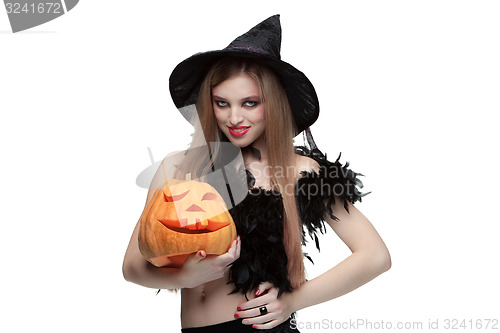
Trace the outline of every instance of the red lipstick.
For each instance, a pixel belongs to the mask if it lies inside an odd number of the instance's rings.
[[[232,127],[228,126],[228,128],[230,132],[232,135],[237,137],[242,136],[247,133],[250,128],[250,126],[244,126]]]

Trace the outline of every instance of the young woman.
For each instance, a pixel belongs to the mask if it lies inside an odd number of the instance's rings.
[[[163,289],[181,289],[181,323],[183,332],[248,332],[266,330],[273,332],[298,332],[289,325],[295,311],[341,296],[364,284],[390,268],[390,256],[385,244],[369,221],[353,204],[361,199],[359,175],[337,162],[328,161],[316,146],[308,128],[318,117],[319,105],[314,88],[304,74],[280,59],[281,27],[277,15],[266,20],[235,40],[226,49],[197,54],[180,63],[170,77],[170,88],[173,100],[185,117],[196,126],[191,148],[174,163],[181,178],[185,173],[204,174],[213,167],[223,154],[224,144],[230,143],[241,149],[248,195],[229,210],[237,227],[238,237],[226,253],[219,256],[208,256],[201,250],[188,258],[182,268],[157,268],[145,261],[138,248],[139,221],[135,229],[125,256],[123,271],[126,280],[148,287]],[[305,280],[302,246],[306,240],[306,231],[318,243],[316,232],[325,232],[325,221],[352,251],[352,255],[323,274],[311,280]],[[304,130],[310,147],[294,147],[293,138]],[[211,153],[208,158],[200,158],[194,151],[203,144],[209,145]],[[148,196],[148,201],[164,179],[158,173],[152,183]]]

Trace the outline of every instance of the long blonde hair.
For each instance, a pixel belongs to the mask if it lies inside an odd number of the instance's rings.
[[[212,88],[234,75],[245,73],[256,81],[266,108],[264,115],[266,124],[265,135],[272,189],[280,191],[283,199],[284,217],[284,245],[288,260],[287,265],[288,275],[292,288],[296,288],[305,281],[305,277],[302,247],[302,230],[295,198],[295,192],[286,189],[294,188],[298,173],[294,171],[290,174],[290,165],[295,171],[295,149],[293,145],[293,137],[296,130],[287,96],[277,76],[269,67],[247,58],[226,57],[219,60],[211,66],[200,87],[196,106],[199,118],[199,122],[195,124],[195,130],[191,144],[185,159],[185,165],[190,165],[189,170],[201,170],[204,175],[213,165],[213,161],[216,157],[220,149],[219,144],[224,136],[218,127],[212,104]],[[200,159],[196,153],[188,154],[191,149],[207,144],[212,152],[212,162],[205,159]]]

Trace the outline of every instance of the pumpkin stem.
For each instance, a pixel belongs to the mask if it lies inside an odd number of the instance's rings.
[[[151,162],[152,165],[156,164],[155,163],[152,152],[150,147],[147,147]]]
[[[186,182],[187,181],[191,181],[191,173],[187,173],[185,177]]]

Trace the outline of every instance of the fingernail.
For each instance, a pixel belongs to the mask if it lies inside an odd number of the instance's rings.
[[[238,314],[234,314],[235,319],[236,318],[239,318],[239,315]]]
[[[256,325],[251,325],[253,326],[251,327],[256,329],[257,328]]]
[[[241,307],[238,306],[237,309],[239,311],[241,311]]]
[[[256,296],[259,295],[260,291],[258,288],[255,293]]]

